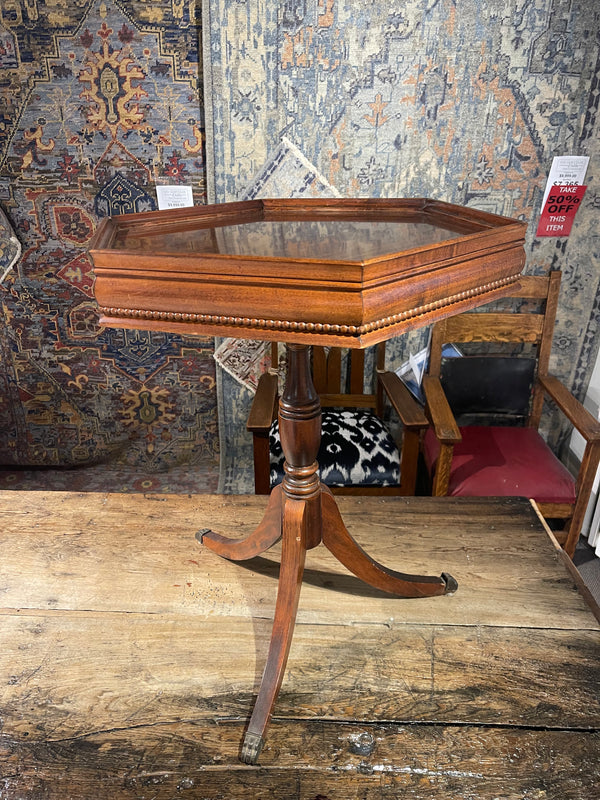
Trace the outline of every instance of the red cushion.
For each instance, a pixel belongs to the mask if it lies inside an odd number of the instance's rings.
[[[448,493],[452,496],[521,496],[533,499],[541,503],[574,503],[576,495],[575,481],[572,475],[553,453],[536,430],[527,428],[465,426],[460,429],[463,439],[454,449]],[[432,472],[439,454],[440,446],[432,429],[428,429],[424,441],[424,453],[428,471]]]

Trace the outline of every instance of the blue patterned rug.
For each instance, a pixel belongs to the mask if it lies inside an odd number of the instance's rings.
[[[137,471],[143,480],[154,474],[162,487],[202,485],[182,477],[184,468],[195,468],[198,475],[218,469],[218,428],[212,339],[100,328],[93,292],[94,278],[86,248],[102,216],[155,209],[157,183],[191,185],[195,203],[205,203],[204,121],[196,4],[157,0],[149,5],[132,0],[62,0],[58,3],[4,3],[0,20],[0,66],[4,91],[0,119],[0,202],[21,245],[22,255],[0,285],[0,465],[58,468],[48,480],[64,481],[63,468],[98,464],[97,476],[115,471],[116,484],[134,485]],[[0,277],[9,257],[4,235],[0,240]]]

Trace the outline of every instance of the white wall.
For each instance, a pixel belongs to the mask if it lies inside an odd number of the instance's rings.
[[[600,354],[599,354],[594,367],[585,399],[583,404],[593,416],[600,419]],[[598,497],[598,493],[600,482],[600,472],[596,475],[588,508],[582,527],[582,535],[588,536]],[[585,443],[583,437],[574,429],[570,443],[570,451],[579,463],[583,455]],[[596,544],[593,530],[590,537],[590,544]]]

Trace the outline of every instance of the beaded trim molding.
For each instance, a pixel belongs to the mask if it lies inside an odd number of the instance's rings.
[[[444,307],[453,305],[467,299],[489,293],[497,289],[517,282],[521,273],[506,278],[500,279],[418,307],[359,326],[322,323],[290,321],[245,317],[161,311],[154,311],[112,307],[100,307],[99,310],[105,317],[165,322],[187,323],[260,330],[277,330],[355,336],[362,335],[424,315]]]

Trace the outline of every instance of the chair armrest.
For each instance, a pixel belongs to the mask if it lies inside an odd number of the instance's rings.
[[[412,396],[407,388],[396,374],[392,372],[378,372],[378,379],[386,395],[402,422],[405,428],[421,430],[429,426],[429,422],[422,408]]]
[[[267,432],[276,416],[278,389],[278,378],[276,374],[267,373],[263,373],[259,379],[256,392],[248,417],[246,426],[247,430],[256,433]]]
[[[432,376],[425,375],[422,382],[422,386],[426,400],[426,406],[437,438],[442,444],[453,445],[461,441],[462,437],[445,395],[439,378]]]
[[[569,526],[566,540],[562,545],[569,558],[573,557],[587,509],[600,459],[600,424],[556,377],[551,375],[538,375],[538,383],[584,438],[586,443],[577,478],[577,497]]]
[[[586,441],[600,441],[600,422],[593,417],[588,411],[573,395],[559,379],[551,375],[539,375],[538,380],[543,389],[552,399]]]

